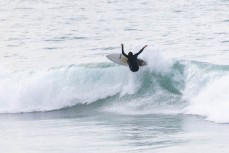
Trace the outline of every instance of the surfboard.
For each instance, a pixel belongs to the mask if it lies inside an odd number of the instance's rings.
[[[128,60],[124,55],[120,54],[110,54],[105,56],[107,57],[107,58],[113,62],[120,65],[128,66],[127,60]],[[140,59],[138,59],[138,62],[139,66],[145,66],[147,64],[144,60]]]

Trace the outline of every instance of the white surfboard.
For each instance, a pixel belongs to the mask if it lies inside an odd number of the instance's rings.
[[[124,55],[120,54],[110,54],[106,56],[107,58],[113,62],[121,65],[128,66],[127,60],[128,60]],[[139,59],[138,58],[139,66],[145,66],[146,64],[147,63],[143,60]]]

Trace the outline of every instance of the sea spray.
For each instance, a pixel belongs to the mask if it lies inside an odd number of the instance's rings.
[[[164,57],[161,53],[156,50],[151,48],[147,48],[139,57],[147,62],[147,66],[141,68],[139,72],[135,73],[131,73],[129,81],[124,91],[129,91],[129,94],[133,94],[130,96],[126,96],[119,99],[113,99],[114,102],[110,105],[105,107],[102,111],[106,111],[114,113],[129,115],[133,115],[158,114],[162,113],[165,114],[176,114],[180,113],[184,105],[182,104],[181,99],[181,93],[183,89],[184,85],[183,86],[184,81],[182,73],[183,73],[183,66],[179,62],[172,59],[168,59]]]
[[[121,96],[123,96],[127,94],[132,94],[136,93],[141,86],[141,81],[142,75],[141,70],[136,73],[128,72],[128,75],[126,77],[128,78],[126,83],[123,87],[123,89],[121,93]]]

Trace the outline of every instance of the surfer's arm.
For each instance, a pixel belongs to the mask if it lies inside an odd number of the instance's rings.
[[[127,56],[124,51],[124,46],[125,45],[121,44],[122,48],[122,54],[126,57],[128,58],[128,54]]]
[[[135,54],[137,56],[142,53],[142,51],[149,45],[145,45],[139,52]]]

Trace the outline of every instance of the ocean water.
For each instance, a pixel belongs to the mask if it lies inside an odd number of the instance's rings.
[[[207,0],[203,1],[191,0],[101,0],[94,1],[90,0],[79,1],[73,0],[1,0],[0,5],[0,144],[0,152],[9,153],[102,153],[112,152],[135,153],[141,152],[148,153],[204,153],[229,153],[229,148],[229,45],[229,0]],[[147,44],[148,46],[140,56],[148,65],[142,68],[136,73],[130,72],[128,68],[113,63],[106,58],[107,54],[121,52],[120,43],[124,43],[126,52],[131,51],[136,52]]]

